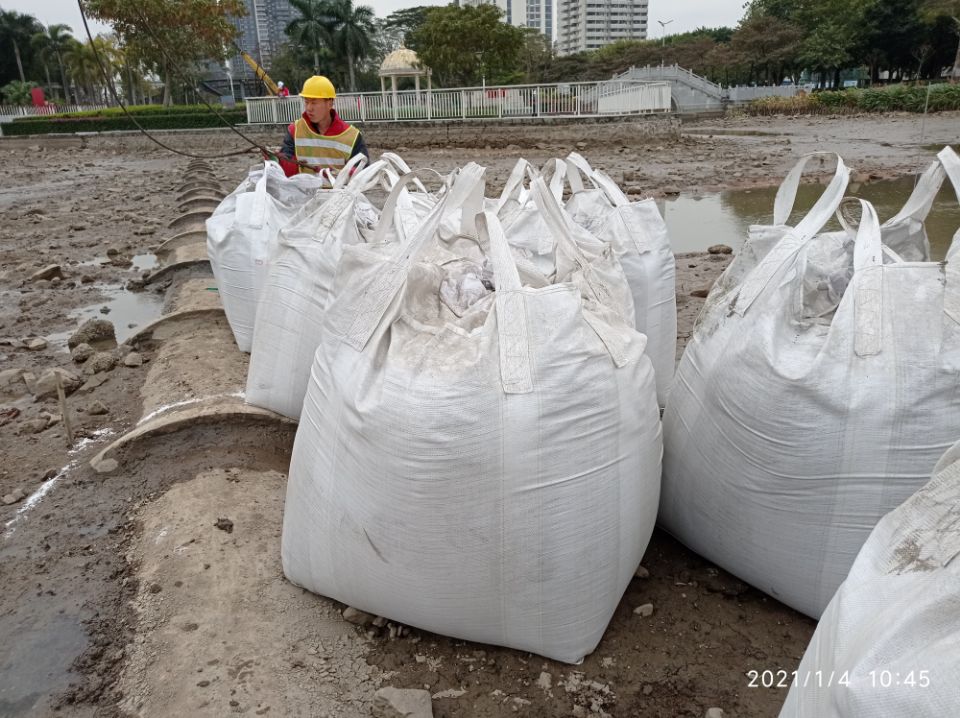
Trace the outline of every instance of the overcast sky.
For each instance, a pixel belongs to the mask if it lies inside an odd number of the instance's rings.
[[[650,0],[649,11],[649,37],[653,39],[660,38],[662,30],[657,21],[671,21],[666,27],[667,34],[689,31],[701,26],[713,27],[725,25],[735,27],[743,13],[743,0]],[[69,25],[76,37],[84,39],[85,35],[76,0],[0,0],[0,8],[32,14],[46,25],[61,23]],[[447,0],[366,0],[374,9],[377,16],[384,17],[397,9],[424,4],[434,5],[446,4]],[[91,21],[91,31],[95,33],[108,30],[107,26]],[[364,0],[354,0],[358,4],[362,4]]]

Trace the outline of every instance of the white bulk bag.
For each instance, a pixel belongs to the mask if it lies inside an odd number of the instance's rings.
[[[815,152],[801,157],[782,182],[775,196],[772,225],[751,224],[747,240],[711,291],[711,301],[737,288],[746,276],[786,234],[792,233],[799,239],[810,237],[821,228],[810,221],[835,210],[848,186],[850,172],[837,154]],[[946,176],[939,158],[932,162],[920,177],[911,194],[900,211],[881,225],[881,235],[887,257],[893,261],[928,261],[930,255],[929,244],[924,223]],[[844,231],[817,234],[817,242],[808,243],[803,252],[804,274],[810,284],[828,281],[832,284],[821,298],[821,309],[828,303],[834,309],[850,274],[843,277],[832,271],[837,264],[844,264],[852,271],[852,257],[855,231],[848,226],[842,214],[837,214]],[[794,208],[801,176],[810,160],[832,157],[836,160],[836,170],[833,178],[807,216],[795,228],[787,225]],[[707,302],[708,307],[722,306],[722,302]]]
[[[929,483],[879,522],[863,546],[849,574],[826,609],[794,677],[779,718],[942,718],[956,715],[960,709],[960,583],[960,479],[960,441],[941,458]]]
[[[812,317],[805,307],[800,257],[807,242],[789,232],[748,275],[735,293],[698,325],[681,361],[664,417],[666,451],[660,520],[665,528],[696,552],[798,610],[817,618],[846,574],[856,554],[877,520],[912,493],[960,429],[960,309],[960,277],[955,266],[929,262],[883,262],[879,223],[867,205],[858,235],[852,277],[834,314]],[[945,165],[958,161],[948,149],[940,156]]]
[[[652,367],[643,352],[644,337],[606,312],[595,313],[583,289],[570,282],[537,289],[523,287],[495,215],[485,214],[479,228],[480,242],[488,246],[497,289],[478,300],[459,318],[439,300],[439,287],[448,276],[444,266],[416,260],[432,244],[449,208],[457,206],[482,178],[482,167],[467,165],[415,237],[403,247],[345,246],[325,329],[316,356],[292,456],[284,516],[282,550],[284,573],[293,583],[364,610],[444,635],[527,650],[558,660],[576,663],[596,646],[649,541],[655,517],[659,481],[661,441]]]
[[[343,245],[363,242],[372,237],[380,212],[364,197],[364,192],[379,182],[387,164],[379,161],[358,172],[347,182],[342,181],[346,175],[341,175],[333,190],[317,193],[280,234],[260,291],[252,342],[245,397],[248,402],[298,420],[326,308]]]
[[[613,180],[603,172],[596,170],[578,153],[572,153],[566,158],[567,170],[566,175],[573,193],[564,206],[575,222],[588,230],[599,239],[612,245],[625,273],[633,297],[636,329],[648,337],[647,350],[656,372],[658,400],[664,405],[676,364],[677,321],[675,275],[676,268],[666,225],[653,199],[632,202]],[[584,186],[580,172],[587,178],[590,186]]]
[[[614,246],[598,238],[574,221],[564,210],[559,198],[563,186],[556,178],[562,178],[566,166],[559,163],[549,184],[527,161],[521,159],[515,167],[498,201],[486,205],[498,216],[525,281],[537,286],[567,281],[583,272],[590,272],[590,281],[585,286],[599,292],[592,295],[596,301],[614,311],[629,325],[635,325],[635,309],[630,286]],[[529,188],[523,185],[529,180]]]
[[[267,161],[252,190],[234,193],[224,212],[211,215],[206,222],[208,255],[224,309],[239,348],[246,353],[250,351],[258,295],[278,233],[306,201],[321,189],[328,178],[325,174],[286,177],[279,164]]]

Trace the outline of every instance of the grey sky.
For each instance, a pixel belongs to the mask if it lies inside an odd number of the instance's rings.
[[[649,38],[660,38],[662,30],[658,22],[672,20],[666,27],[667,34],[689,31],[701,26],[713,27],[724,25],[735,27],[743,13],[743,0],[650,0],[649,17]],[[76,37],[84,39],[84,32],[77,4],[74,0],[0,0],[0,8],[32,14],[46,25],[60,23],[71,26]],[[446,4],[446,0],[366,0],[366,4],[372,5],[378,17],[383,17],[398,9],[423,4],[433,5]],[[91,23],[91,30],[94,34],[108,30],[108,26],[98,23]],[[360,4],[364,0],[354,0]]]

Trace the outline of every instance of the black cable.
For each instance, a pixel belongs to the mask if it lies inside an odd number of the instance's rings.
[[[196,159],[215,159],[250,153],[252,149],[246,149],[225,153],[210,155],[200,155],[176,149],[164,143],[150,134],[127,109],[121,101],[94,42],[83,6],[83,0],[77,0],[83,24],[93,52],[110,94],[118,105],[143,135],[162,148],[176,154]],[[266,149],[246,136],[221,115],[217,113],[219,118],[228,124],[232,129],[257,150],[270,153]],[[207,106],[213,108],[204,101]]]
[[[185,77],[175,69],[179,67],[179,63],[174,62],[167,53],[164,47],[164,44],[157,35],[153,32],[151,27],[142,13],[140,13],[141,24],[154,41],[172,71],[179,75],[181,80],[190,80],[190,78]],[[203,95],[198,95],[202,103],[232,130],[242,138],[256,148],[262,151],[268,151],[260,145],[245,135],[232,123],[224,116],[219,111],[216,107],[207,102]],[[239,53],[240,49],[235,43],[231,43]],[[260,72],[265,76],[266,72],[260,67]],[[231,95],[233,91],[232,82],[231,84]],[[190,81],[189,84],[195,84]]]

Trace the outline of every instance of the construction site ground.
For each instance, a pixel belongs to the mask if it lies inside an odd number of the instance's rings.
[[[816,624],[695,555],[658,529],[641,564],[647,573],[632,580],[599,647],[579,665],[567,665],[515,650],[466,642],[395,624],[357,626],[342,619],[343,605],[296,588],[283,578],[279,549],[286,475],[296,425],[232,410],[133,441],[117,454],[117,469],[98,474],[88,462],[109,444],[175,402],[200,402],[212,386],[242,386],[246,366],[223,319],[185,318],[161,354],[149,340],[134,349],[102,344],[99,367],[73,362],[66,340],[89,316],[113,321],[120,341],[140,330],[143,312],[171,310],[164,282],[127,290],[158,264],[153,251],[174,232],[167,225],[182,214],[175,199],[189,161],[128,134],[93,138],[60,137],[0,139],[4,169],[0,202],[0,497],[0,575],[0,716],[371,716],[374,692],[385,686],[428,690],[436,718],[597,715],[701,718],[714,706],[728,718],[776,717],[786,689],[750,687],[747,671],[793,671]],[[539,163],[576,149],[636,196],[776,185],[802,153],[839,151],[862,181],[900,176],[924,168],[941,145],[960,141],[960,114],[705,120],[640,138],[606,137],[584,123],[581,141],[555,140],[546,125],[531,146],[503,145],[488,128],[452,146],[441,129],[409,127],[410,143],[394,128],[388,141],[379,141],[377,125],[364,128],[370,151],[397,150],[410,165],[446,172],[471,160],[488,167],[489,194],[497,194],[517,157]],[[730,258],[704,252],[676,257],[681,351],[705,293]],[[206,156],[244,147],[237,135],[222,133],[162,134],[164,143]],[[258,158],[252,154],[207,160],[224,191],[233,189]],[[38,400],[30,381],[59,366],[74,375],[62,405],[55,391]],[[208,302],[217,298],[210,280],[200,271],[190,285]],[[257,141],[278,146],[281,128],[255,131]],[[61,268],[44,280],[33,275],[51,264]]]

